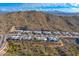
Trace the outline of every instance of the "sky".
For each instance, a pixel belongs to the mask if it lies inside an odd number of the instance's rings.
[[[23,11],[35,10],[38,11],[57,11],[68,12],[73,13],[71,12],[75,13],[73,12],[79,12],[79,4],[75,3],[0,3],[0,12],[10,12]]]

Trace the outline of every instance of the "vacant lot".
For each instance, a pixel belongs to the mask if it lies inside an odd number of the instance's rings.
[[[65,55],[63,56],[72,55],[77,55],[75,56],[79,55],[79,51],[78,53],[79,49],[79,47],[69,43],[66,43],[69,41],[65,40],[63,42],[65,45],[61,47],[55,47],[55,45],[51,44],[53,46],[48,46],[43,44],[42,46],[42,44],[38,44],[36,45],[32,44],[31,40],[30,42],[26,41],[14,40],[8,40],[9,47],[7,53],[4,55],[12,55],[16,56],[14,55],[24,56],[28,55],[29,56],[47,56],[45,55],[50,56],[56,56],[63,55],[61,56]],[[37,41],[37,43],[38,43],[38,42]]]

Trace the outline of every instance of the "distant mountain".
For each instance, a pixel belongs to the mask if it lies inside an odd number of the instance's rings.
[[[56,11],[46,11],[47,13],[52,14],[64,16],[79,16],[79,12],[74,12],[76,13],[72,12],[73,13],[68,12],[64,12],[55,10]]]
[[[79,16],[79,12],[66,12],[54,10],[50,11],[42,11],[40,12],[50,13],[48,14],[53,14],[61,16]],[[0,9],[0,14],[12,13],[19,12],[25,12],[23,11],[16,11],[10,12],[12,11],[8,12],[10,11],[1,11]],[[29,10],[32,11],[37,11],[35,10]]]

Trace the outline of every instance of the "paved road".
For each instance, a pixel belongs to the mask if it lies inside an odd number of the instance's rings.
[[[76,35],[72,36],[69,36],[65,35],[67,36],[61,35],[29,35],[33,37],[37,36],[38,38],[38,36],[41,37],[41,36],[44,37],[50,37],[50,36],[54,37],[65,38],[79,38],[79,36],[74,36]],[[8,36],[19,36],[19,34],[8,34]],[[20,36],[25,36],[23,35],[27,36],[28,35],[24,34]]]
[[[7,48],[6,45],[6,36],[4,35],[0,35],[0,55],[2,55],[6,53],[6,52],[3,50]]]

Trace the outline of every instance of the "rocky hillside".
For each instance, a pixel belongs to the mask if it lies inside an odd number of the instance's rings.
[[[50,30],[57,31],[55,30],[64,31],[78,31],[79,33],[79,17],[77,16],[61,16],[50,14],[44,13],[44,12],[30,11],[26,11],[24,12],[20,12],[10,13],[4,14],[0,14],[0,32],[5,32],[3,31],[8,32],[11,28],[13,26],[27,26],[28,29],[31,29],[36,30],[34,29],[39,30],[43,29],[46,30]]]

